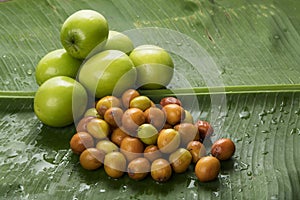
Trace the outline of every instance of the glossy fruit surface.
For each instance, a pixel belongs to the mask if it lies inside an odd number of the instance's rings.
[[[96,109],[99,115],[103,117],[104,117],[105,112],[110,108],[113,107],[121,107],[121,103],[119,99],[117,97],[109,95],[110,96],[106,96],[100,99],[96,102]]]
[[[125,137],[130,136],[127,133],[122,130],[123,129],[119,127],[119,128],[114,129],[112,132],[111,137],[111,141],[117,145],[120,146],[120,145],[122,141]]]
[[[156,145],[148,145],[144,150],[144,157],[148,159],[151,163],[152,162],[155,160],[159,158],[162,158],[162,154],[159,149]]]
[[[141,180],[145,178],[150,171],[151,167],[150,162],[145,158],[141,157],[133,160],[129,163],[127,168],[128,176],[132,179],[137,180]]]
[[[179,148],[169,156],[169,161],[175,173],[181,173],[185,172],[188,168],[192,160],[192,156],[190,152],[184,148]]]
[[[235,145],[233,141],[231,139],[227,138],[221,138],[214,142],[211,149],[211,153],[212,155],[220,160],[229,160],[227,159],[231,158],[235,151]]]
[[[99,150],[95,148],[87,148],[87,149],[83,151],[80,155],[80,158],[79,158],[81,166],[85,169],[89,170],[93,170],[97,169],[102,166],[105,154],[104,152]]]
[[[142,86],[142,88],[147,89],[159,89],[164,87],[168,85],[171,80],[173,76],[174,70],[174,65],[171,57],[168,52],[161,48],[157,46],[153,45],[142,45],[137,47],[130,53],[130,57],[137,69],[137,85],[138,87]]]
[[[104,17],[104,16],[97,12],[92,10],[79,10],[68,17],[64,22],[61,29],[60,36],[61,42],[64,47],[69,54],[74,58],[83,59],[87,57],[95,47],[103,42],[107,39],[109,31],[107,20]]]
[[[119,178],[123,175],[126,170],[126,163],[127,165],[126,159],[122,153],[118,152],[111,152],[107,154],[106,155],[104,159],[104,169],[108,176],[112,177],[113,178]]]
[[[101,98],[105,96],[110,95],[118,96],[128,89],[133,87],[135,83],[137,74],[133,63],[129,57],[124,53],[120,51],[116,50],[107,50],[99,53],[93,56],[86,61],[82,66],[79,72],[79,81],[82,85],[86,87],[89,92],[97,98]]]
[[[49,79],[42,84],[38,89],[35,95],[34,102],[34,111],[38,118],[45,124],[54,127],[63,127],[72,124],[74,121],[74,116],[81,116],[85,111],[87,103],[87,94],[83,86],[73,79],[69,77],[63,76],[58,76]],[[73,113],[73,107],[75,108]]]
[[[163,127],[165,125],[166,119],[165,113],[160,109],[156,107],[151,107],[144,111],[144,113],[146,122],[153,125],[159,132]]]
[[[202,182],[206,182],[214,180],[217,178],[220,171],[220,161],[216,158],[212,156],[208,156],[201,158],[197,163],[195,167],[195,173],[198,179]]]
[[[158,132],[156,128],[153,125],[149,124],[143,124],[141,125],[140,125],[137,131],[137,135],[143,143],[148,144],[146,145],[156,144],[158,136]]]
[[[77,132],[87,132],[87,124],[90,120],[96,118],[93,116],[86,116],[81,119],[79,121],[76,125],[76,128]]]
[[[151,175],[154,180],[160,182],[164,182],[170,179],[172,174],[172,169],[169,162],[167,160],[160,158],[152,162],[151,167]]]
[[[214,130],[213,129],[210,123],[204,120],[199,120],[195,122],[196,127],[198,127],[198,129],[201,142],[202,141],[207,137],[210,137]]]
[[[197,163],[197,161],[206,155],[206,149],[204,145],[199,141],[192,141],[190,142],[189,142],[186,148],[191,154],[192,156],[192,161],[193,163]]]
[[[94,138],[101,139],[105,139],[109,135],[110,129],[109,125],[105,120],[97,118],[93,118],[95,119],[91,119],[87,124],[87,132],[91,134]]]
[[[194,120],[192,114],[187,110],[185,110],[185,117],[182,122],[183,123],[194,123]]]
[[[133,98],[140,96],[139,92],[137,90],[133,89],[129,89],[125,91],[122,95],[121,99],[123,106],[125,109],[129,108],[130,102]]]
[[[130,101],[130,103],[129,107],[132,108],[138,108],[142,110],[143,111],[144,111],[150,107],[151,107],[152,103],[151,105],[151,101],[148,97],[144,96],[138,96],[134,98]]]
[[[185,117],[185,113],[184,109],[180,106],[176,104],[167,104],[161,109],[165,112],[167,124],[168,122],[171,125],[175,125],[181,122]]]
[[[121,126],[122,121],[123,111],[121,108],[117,107],[112,107],[110,108],[106,111],[104,115],[104,119],[111,127],[115,128]]]
[[[114,31],[110,30],[109,33],[108,38],[105,45],[103,49],[106,50],[118,50],[123,52],[127,54],[129,54],[134,48],[133,43],[130,38],[126,35],[120,32],[116,31]]]
[[[200,138],[199,137],[198,129],[194,124],[190,123],[181,123],[177,125],[173,128],[179,132],[181,139],[181,145],[182,147],[186,147],[186,146],[189,142]]]
[[[117,145],[112,142],[108,140],[101,140],[96,144],[96,148],[105,152],[106,154],[111,152],[118,151],[119,149]]]
[[[74,134],[71,139],[70,142],[70,147],[75,154],[81,154],[85,149],[90,148],[94,146],[94,140],[92,136],[89,133],[85,132],[79,132],[75,134]]]
[[[182,106],[182,104],[180,100],[174,97],[165,97],[161,99],[160,104],[162,107],[169,104],[176,104],[180,106]]]
[[[171,153],[173,152],[179,147],[180,143],[180,137],[179,132],[173,129],[162,129],[159,134],[157,141],[157,145],[161,152],[164,153]]]
[[[140,157],[142,157],[144,150],[144,146],[142,142],[137,138],[131,137],[125,137],[122,141],[120,145],[120,152],[122,152],[126,158],[128,162],[129,162],[134,159]]]
[[[135,134],[136,136],[136,132],[139,126],[143,124],[145,121],[145,117],[143,111],[137,108],[128,108],[124,113],[122,117],[122,126],[127,133],[134,136]]]
[[[88,108],[84,114],[84,117],[88,117],[89,116],[98,118],[102,118],[101,117],[98,113],[96,109],[97,108],[89,108],[89,110]]]
[[[41,59],[36,67],[35,72],[35,76],[37,84],[40,85],[47,80],[53,77],[60,76],[67,76],[75,79],[77,75],[79,69],[81,65],[82,61],[79,60],[72,57],[67,53],[65,49],[58,49],[52,51],[47,54]]]

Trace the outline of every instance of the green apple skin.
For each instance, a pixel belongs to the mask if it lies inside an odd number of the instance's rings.
[[[63,24],[61,29],[60,36],[61,42],[63,46],[70,55],[75,58],[82,59],[86,58],[92,51],[96,47],[99,45],[104,45],[108,37],[109,30],[108,23],[104,16],[97,12],[92,10],[81,10],[74,13],[67,18]]]
[[[132,40],[126,35],[122,33],[115,31],[110,30],[109,33],[108,38],[104,47],[104,50],[119,50],[129,55],[130,53],[134,48],[134,46]]]
[[[58,76],[67,76],[75,79],[79,69],[82,63],[82,61],[74,58],[67,53],[65,49],[58,49],[52,51],[48,53],[41,59],[36,67],[35,72],[36,81],[38,85],[40,85],[47,80],[53,77]]]
[[[135,48],[129,55],[131,59],[134,63],[137,69],[137,85],[143,89],[160,89],[166,87],[170,82],[173,76],[174,72],[174,64],[171,57],[167,51],[157,46],[153,45],[142,45]]]
[[[72,124],[74,121],[74,117],[82,115],[85,111],[88,99],[87,94],[83,86],[73,79],[69,77],[63,76],[58,76],[49,79],[42,84],[38,89],[35,95],[34,102],[34,111],[37,117],[45,124],[49,126],[56,127],[63,127]]]
[[[150,124],[143,124],[139,126],[137,133],[138,136],[142,142],[148,145],[156,144],[158,136],[158,132],[156,128],[152,125]]]
[[[133,88],[136,80],[137,73],[133,63],[129,57],[123,52],[116,50],[106,50],[95,55],[90,58],[84,63],[79,72],[78,78],[80,83],[89,91],[90,95],[93,95],[97,98],[101,98],[105,96],[111,95],[118,96],[128,89]]]

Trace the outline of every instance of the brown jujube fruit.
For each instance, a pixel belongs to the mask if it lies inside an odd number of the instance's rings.
[[[95,118],[96,117],[91,116],[87,116],[87,117],[82,118],[78,123],[76,127],[77,132],[87,132],[87,123],[91,120]]]
[[[181,139],[181,145],[182,147],[186,147],[187,144],[192,141],[195,140],[199,139],[199,134],[198,129],[194,124],[188,123],[181,123],[177,125],[173,128],[179,132]]]
[[[122,130],[123,129],[119,127],[119,128],[114,129],[112,132],[111,137],[111,141],[117,145],[120,146],[121,142],[125,137],[130,136],[127,133]]]
[[[152,124],[158,131],[162,129],[164,126],[166,121],[166,117],[164,112],[160,109],[156,107],[151,107],[144,111],[145,119],[146,123]]]
[[[85,169],[89,170],[93,170],[97,169],[102,166],[105,155],[105,152],[102,151],[95,148],[87,148],[87,149],[83,151],[80,155],[80,158],[79,158],[81,166]]]
[[[104,120],[114,128],[119,127],[121,126],[122,122],[123,110],[121,108],[117,107],[112,107],[108,109],[107,109],[104,115]]]
[[[187,150],[191,153],[192,157],[192,161],[193,163],[197,163],[198,160],[206,155],[206,150],[204,145],[199,141],[192,141],[190,142],[189,142],[186,148],[187,148]]]
[[[124,113],[122,117],[122,127],[127,134],[134,136],[136,135],[136,131],[140,125],[144,123],[145,121],[145,117],[143,111],[137,108],[128,108]]]
[[[92,136],[89,133],[85,132],[79,132],[75,134],[74,134],[71,139],[70,142],[70,147],[75,154],[81,154],[85,149],[90,148],[94,146],[94,140]]]
[[[212,155],[220,160],[227,160],[232,157],[235,151],[235,145],[233,141],[231,139],[227,138],[221,138],[214,142],[211,149],[211,153]]]
[[[107,154],[106,155],[104,159],[104,169],[107,175],[113,178],[119,178],[123,175],[126,170],[126,164],[127,164],[125,156],[122,153],[118,152],[111,152]]]
[[[167,124],[168,122],[171,125],[175,125],[181,122],[185,117],[185,113],[184,109],[180,106],[176,104],[170,104],[166,105],[161,109],[165,112]]]
[[[157,159],[162,157],[162,153],[161,153],[156,145],[151,145],[147,146],[144,150],[144,157],[148,159],[151,163],[152,162]]]
[[[220,161],[216,158],[212,156],[208,156],[201,158],[197,163],[195,167],[195,173],[198,179],[202,182],[206,182],[214,180],[217,178],[220,171]]]
[[[122,95],[121,99],[123,106],[125,109],[129,108],[130,102],[133,98],[140,96],[139,92],[137,90],[133,89],[129,89],[125,91]]]
[[[162,153],[171,153],[173,152],[179,147],[180,143],[180,136],[178,132],[174,129],[162,129],[159,134],[157,141],[157,145],[159,149]]]
[[[150,107],[152,106],[151,101],[149,98],[143,95],[141,96],[140,96],[133,98],[130,102],[130,103],[129,107],[132,108],[137,108],[142,110],[143,111],[144,111]]]
[[[144,146],[142,142],[138,138],[130,137],[128,136],[123,139],[120,145],[120,152],[122,152],[126,158],[128,162],[136,158],[141,157],[143,156]]]
[[[165,182],[170,179],[170,178],[172,174],[172,169],[169,162],[166,160],[161,158],[153,161],[151,165],[151,175],[154,180],[160,182]]]
[[[195,125],[198,129],[200,137],[200,141],[203,142],[206,137],[210,137],[212,134],[214,130],[213,129],[210,123],[206,121],[202,120],[197,120],[199,121],[196,121]]]
[[[149,161],[145,158],[141,157],[133,160],[129,163],[127,168],[128,176],[132,179],[137,180],[141,180],[145,178],[148,174],[150,171],[151,166]]]
[[[192,156],[190,152],[184,148],[179,148],[169,156],[169,161],[171,165],[174,172],[177,173],[181,173],[185,172],[188,168],[192,160]]]
[[[102,98],[96,103],[96,109],[99,114],[99,115],[103,117],[106,111],[107,110],[112,107],[121,107],[121,103],[119,99],[117,97],[113,96],[106,96]]]
[[[182,106],[182,104],[180,100],[174,97],[165,97],[161,99],[160,104],[163,108],[165,105],[172,104],[176,104],[180,106]]]

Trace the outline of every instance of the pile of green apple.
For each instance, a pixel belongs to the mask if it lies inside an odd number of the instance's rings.
[[[119,96],[126,90],[130,88],[155,89],[159,89],[167,86],[173,77],[174,65],[171,57],[167,51],[160,47],[147,44],[135,47],[132,40],[124,34],[116,31],[110,30],[108,22],[104,16],[93,10],[79,10],[68,17],[64,22],[61,28],[60,35],[61,44],[63,48],[53,50],[45,55],[38,63],[35,72],[36,81],[39,86],[34,99],[34,110],[37,116],[44,124],[54,127],[63,127],[71,124],[80,116],[84,113],[88,105],[89,99],[99,99],[105,96],[110,95]]]

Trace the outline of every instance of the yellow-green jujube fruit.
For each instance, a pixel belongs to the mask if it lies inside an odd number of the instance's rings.
[[[40,85],[47,80],[53,77],[58,76],[67,76],[73,78],[75,78],[82,63],[82,61],[74,58],[67,53],[65,49],[56,49],[46,54],[39,62],[36,67],[35,72],[36,81],[38,85]]]
[[[108,38],[104,47],[103,50],[119,50],[127,54],[129,54],[134,48],[134,46],[132,40],[126,35],[120,32],[110,30],[109,33]]]
[[[79,118],[85,111],[88,99],[87,94],[83,86],[75,80],[69,77],[63,76],[58,76],[49,79],[42,84],[38,89],[35,95],[34,102],[34,111],[38,118],[45,124],[49,126],[56,127],[63,127],[72,124],[76,118]]]
[[[172,59],[169,53],[164,49],[160,47],[153,45],[142,45],[137,47],[130,53],[130,57],[137,69],[137,86],[146,89],[159,89],[167,86],[170,82],[173,76],[174,72],[174,64]]]
[[[80,59],[85,59],[94,49],[100,45],[104,45],[106,40],[108,37],[109,30],[108,23],[106,19],[103,15],[96,11],[92,10],[79,10],[68,17],[64,22],[61,29],[60,36],[61,42],[63,46],[69,54],[73,57]]]
[[[137,74],[133,63],[129,57],[125,53],[118,50],[107,50],[97,54],[93,56],[84,63],[79,72],[79,82],[83,84],[87,89],[91,95],[95,95],[96,98],[100,98],[111,95],[118,96],[128,89],[133,87],[135,83]]]

